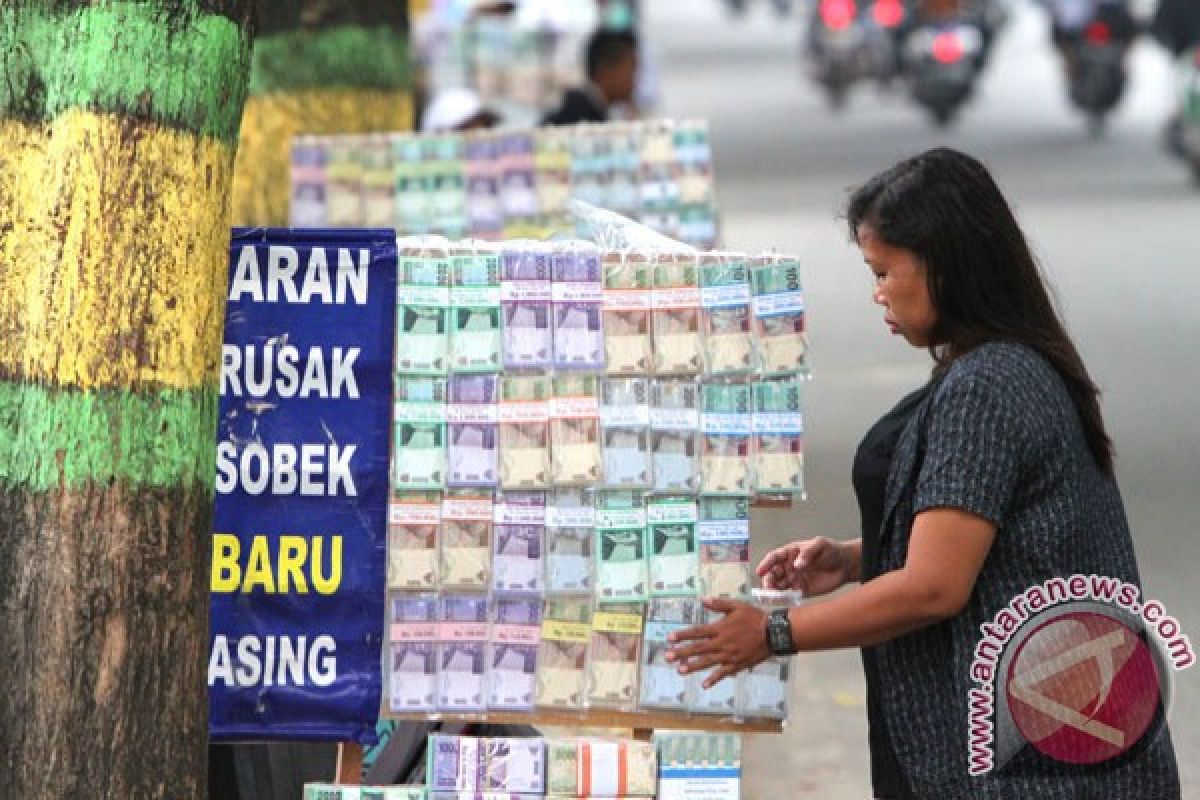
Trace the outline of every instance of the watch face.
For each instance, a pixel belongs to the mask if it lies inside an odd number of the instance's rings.
[[[771,612],[768,618],[767,630],[769,647],[773,655],[791,655],[794,651],[789,619],[786,609],[778,609]]]

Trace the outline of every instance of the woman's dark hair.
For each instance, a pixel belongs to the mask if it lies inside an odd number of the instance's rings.
[[[935,372],[942,372],[957,358],[987,342],[1008,341],[1028,345],[1046,358],[1063,378],[1082,422],[1087,442],[1098,466],[1109,475],[1113,472],[1113,446],[1105,430],[1099,404],[1099,392],[1057,314],[1032,253],[1010,207],[986,168],[978,160],[952,149],[938,148],[910,158],[874,177],[851,195],[846,211],[851,238],[858,243],[861,226],[868,226],[884,243],[911,251],[924,263],[930,296],[938,317],[929,346],[936,363]]]

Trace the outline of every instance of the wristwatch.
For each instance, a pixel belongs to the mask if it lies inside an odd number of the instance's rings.
[[[766,624],[767,641],[769,649],[773,656],[787,656],[794,655],[797,651],[792,637],[791,626],[788,609],[776,609],[769,612]]]

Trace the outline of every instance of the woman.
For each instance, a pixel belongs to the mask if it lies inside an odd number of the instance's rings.
[[[973,654],[983,625],[1021,593],[1045,580],[1092,573],[1139,583],[1133,549],[1113,471],[1113,452],[1101,418],[1096,389],[1052,306],[1029,248],[1002,194],[979,161],[941,148],[912,158],[874,178],[854,194],[847,209],[850,232],[876,278],[874,297],[890,330],[934,356],[931,384],[905,398],[870,431],[856,455],[853,478],[863,518],[862,538],[848,543],[811,538],[769,553],[757,569],[767,588],[800,588],[810,595],[822,595],[854,581],[862,586],[788,611],[769,631],[765,612],[747,604],[721,600],[705,601],[724,618],[674,636],[670,657],[684,674],[716,666],[705,687],[778,653],[861,646],[867,679],[873,781],[878,798],[1172,798],[1180,795],[1173,749],[1164,724],[1157,725],[1128,753],[1088,767],[1062,763],[1026,746],[995,770],[976,778],[968,775],[968,699]]]

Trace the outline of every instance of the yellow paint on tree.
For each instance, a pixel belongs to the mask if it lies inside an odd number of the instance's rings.
[[[411,130],[413,117],[411,95],[403,90],[329,88],[278,92],[248,98],[244,111],[234,179],[234,204],[232,218],[234,225],[288,225],[290,191],[290,139],[297,134],[366,133]]]
[[[11,378],[86,389],[109,387],[193,388],[216,381],[224,309],[229,233],[221,208],[225,207],[233,157],[232,147],[215,139],[105,113],[69,109],[49,123],[32,124],[9,119],[0,121],[0,204],[7,208],[11,227],[0,227],[0,331],[6,344],[0,350],[0,372]]]

